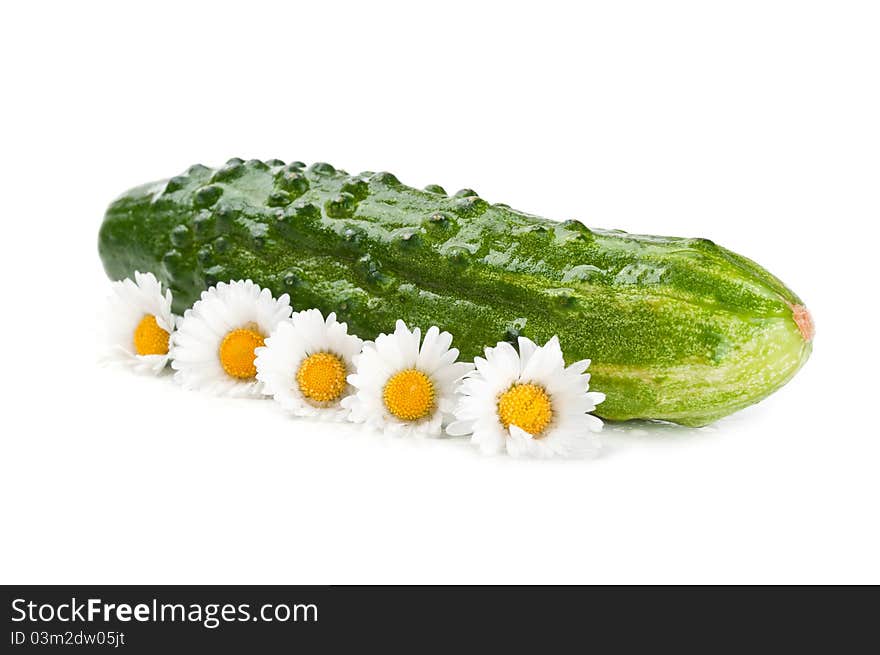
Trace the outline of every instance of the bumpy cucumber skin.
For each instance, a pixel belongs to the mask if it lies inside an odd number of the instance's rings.
[[[152,272],[173,290],[175,311],[182,313],[207,287],[219,281],[249,278],[277,294],[289,293],[294,307],[333,311],[364,339],[392,329],[396,318],[424,328],[434,324],[453,333],[464,358],[479,356],[485,346],[524,335],[540,343],[558,334],[568,362],[591,357],[592,387],[608,394],[597,413],[608,420],[661,419],[691,426],[703,425],[759,401],[787,382],[807,359],[812,348],[793,318],[792,307],[802,303],[783,283],[756,264],[707,240],[635,235],[617,231],[591,230],[577,221],[556,222],[488,203],[468,189],[449,196],[436,184],[420,190],[402,185],[392,174],[366,172],[353,176],[328,165],[232,159],[220,170],[194,165],[184,175],[131,189],[110,205],[99,233],[99,252],[109,278],[122,279],[137,270]]]

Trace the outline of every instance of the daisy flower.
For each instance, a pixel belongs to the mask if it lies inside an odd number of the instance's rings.
[[[133,280],[127,279],[113,283],[104,322],[106,337],[106,348],[101,358],[103,362],[120,364],[131,367],[136,372],[158,374],[166,365],[169,358],[169,338],[174,329],[175,320],[171,310],[172,295],[170,290],[162,291],[162,285],[152,273],[142,273],[135,271]]]
[[[340,405],[341,399],[352,391],[345,378],[354,368],[353,359],[361,350],[363,341],[356,336],[347,334],[347,324],[337,322],[335,313],[330,313],[325,320],[319,309],[311,309],[294,314],[291,321],[280,323],[262,347],[256,348],[257,379],[265,385],[265,393],[271,395],[287,410],[298,416],[319,416],[323,418],[345,418],[349,411]]]
[[[260,395],[263,391],[263,383],[256,378],[255,349],[264,345],[265,338],[281,323],[289,319],[291,310],[287,293],[275,300],[268,289],[262,289],[250,280],[222,283],[201,293],[201,299],[185,312],[172,339],[172,367],[176,370],[175,379],[187,388],[206,390],[220,395],[239,396]]]
[[[459,390],[460,397],[454,412],[457,420],[448,426],[447,432],[452,435],[472,435],[470,440],[486,453],[499,453],[505,451],[510,455],[541,457],[563,456],[574,457],[595,454],[599,448],[598,438],[594,434],[602,429],[602,420],[588,413],[606,398],[603,393],[589,391],[589,374],[584,374],[591,361],[585,359],[565,367],[559,339],[555,336],[542,347],[528,339],[519,337],[519,353],[510,343],[502,342],[495,347],[485,349],[485,358],[475,357],[476,370],[466,377]]]
[[[355,373],[348,377],[349,383],[356,389],[356,393],[343,399],[342,404],[350,410],[350,420],[396,434],[436,436],[440,434],[443,423],[451,417],[456,382],[473,368],[471,363],[456,362],[459,352],[457,348],[450,348],[452,337],[448,332],[441,332],[435,325],[428,330],[422,343],[420,328],[409,330],[403,321],[398,320],[393,334],[382,334],[373,342],[365,342],[362,353],[354,358]]]

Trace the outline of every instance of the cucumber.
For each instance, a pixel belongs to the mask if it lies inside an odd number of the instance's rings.
[[[703,239],[649,236],[588,228],[576,220],[556,222],[487,202],[468,188],[451,195],[435,184],[420,190],[403,185],[388,172],[351,175],[328,164],[233,159],[217,170],[196,164],[180,176],[134,188],[111,203],[99,232],[99,252],[110,279],[129,277],[136,270],[151,271],[174,291],[174,310],[179,313],[196,301],[201,291],[219,281],[248,278],[278,294],[289,293],[295,307],[334,311],[356,334],[368,339],[393,329],[395,318],[425,328],[433,324],[451,332],[464,357],[478,356],[485,346],[524,335],[541,344],[557,333],[568,361],[591,358],[592,386],[608,395],[596,413],[609,420],[660,419],[690,426],[700,426],[761,400],[788,381],[811,353],[812,323],[800,299],[775,277],[751,261]]]

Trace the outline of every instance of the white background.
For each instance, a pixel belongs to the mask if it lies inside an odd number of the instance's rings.
[[[878,221],[880,217],[880,23],[874,2],[555,3],[525,4],[334,2],[5,3],[0,19],[2,167],[2,413],[0,581],[7,583],[718,582],[880,582],[878,523]],[[484,198],[543,215],[636,232],[708,237],[767,266],[804,298],[818,324],[813,357],[794,380],[767,401],[705,429],[610,426],[601,459],[584,462],[538,462],[482,457],[464,441],[397,441],[351,426],[324,426],[283,416],[270,401],[225,401],[183,391],[169,379],[144,378],[96,366],[97,315],[108,288],[96,251],[96,234],[107,203],[129,186],[177,174],[196,162],[217,166],[232,156],[328,161],[347,170],[390,170],[407,184],[476,188]]]

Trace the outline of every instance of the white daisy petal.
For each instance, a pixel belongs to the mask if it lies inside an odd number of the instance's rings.
[[[585,414],[586,422],[586,427],[592,432],[597,433],[603,430],[604,424],[601,419],[591,414]]]
[[[540,456],[544,451],[535,447],[535,440],[532,435],[514,425],[509,429],[509,433],[505,441],[505,447],[508,454],[515,457],[536,456]]]
[[[268,289],[262,289],[251,281],[221,282],[201,293],[201,298],[184,314],[172,339],[171,356],[176,380],[186,388],[205,390],[219,395],[240,396],[251,396],[263,394],[265,383],[256,376],[256,349],[282,323],[289,319],[291,311],[287,293],[275,300]]]
[[[397,320],[395,325],[394,342],[400,352],[404,362],[416,362],[419,354],[419,346],[421,339],[421,331],[419,327],[414,328],[410,331],[403,320]]]
[[[601,392],[588,392],[587,395],[593,404],[596,405],[602,403],[606,399],[606,395]]]
[[[515,348],[510,344],[506,342],[502,342],[497,345],[492,354],[491,362],[506,377],[514,377],[519,374],[520,367],[518,354]]]
[[[533,341],[525,337],[519,337],[518,340],[519,354],[521,362],[521,366],[524,367],[528,362],[538,347]]]
[[[432,373],[441,368],[456,361],[460,352],[456,349],[450,347],[453,339],[451,334],[447,332],[440,332],[436,326],[432,326],[426,333],[417,359],[417,368]]]
[[[505,453],[506,445],[506,436],[502,430],[498,429],[486,430],[475,431],[471,437],[471,442],[477,445],[482,453],[488,455]]]
[[[452,385],[460,380],[473,370],[473,365],[468,362],[453,362],[434,369],[432,376],[436,379],[438,383],[444,386],[448,385]]]
[[[473,430],[473,421],[461,420],[459,421],[455,421],[449,424],[446,428],[447,433],[452,436],[463,436],[472,434]]]
[[[425,336],[418,354],[416,358],[416,365],[422,370],[426,370],[429,366],[433,364],[436,358],[435,353],[435,345],[437,342],[439,334],[439,328],[432,326],[426,331]]]
[[[544,447],[559,456],[571,458],[582,458],[597,455],[601,448],[601,443],[597,434],[601,429],[601,420],[594,416],[587,414],[580,417],[572,423],[569,429],[556,431],[537,441]],[[599,425],[599,429],[593,429],[595,424]]]
[[[585,372],[591,363],[591,359],[586,359],[575,362],[568,366],[566,370],[578,375],[586,373]]]
[[[523,368],[521,376],[524,379],[538,379],[545,378],[564,368],[564,362],[559,344],[558,338],[555,336],[543,346],[537,348]]]
[[[170,337],[174,330],[176,321],[172,313],[172,296],[170,290],[162,291],[162,285],[153,274],[135,271],[133,280],[127,279],[113,283],[103,318],[104,347],[100,360],[105,363],[125,366],[138,373],[159,374],[169,361]]]

